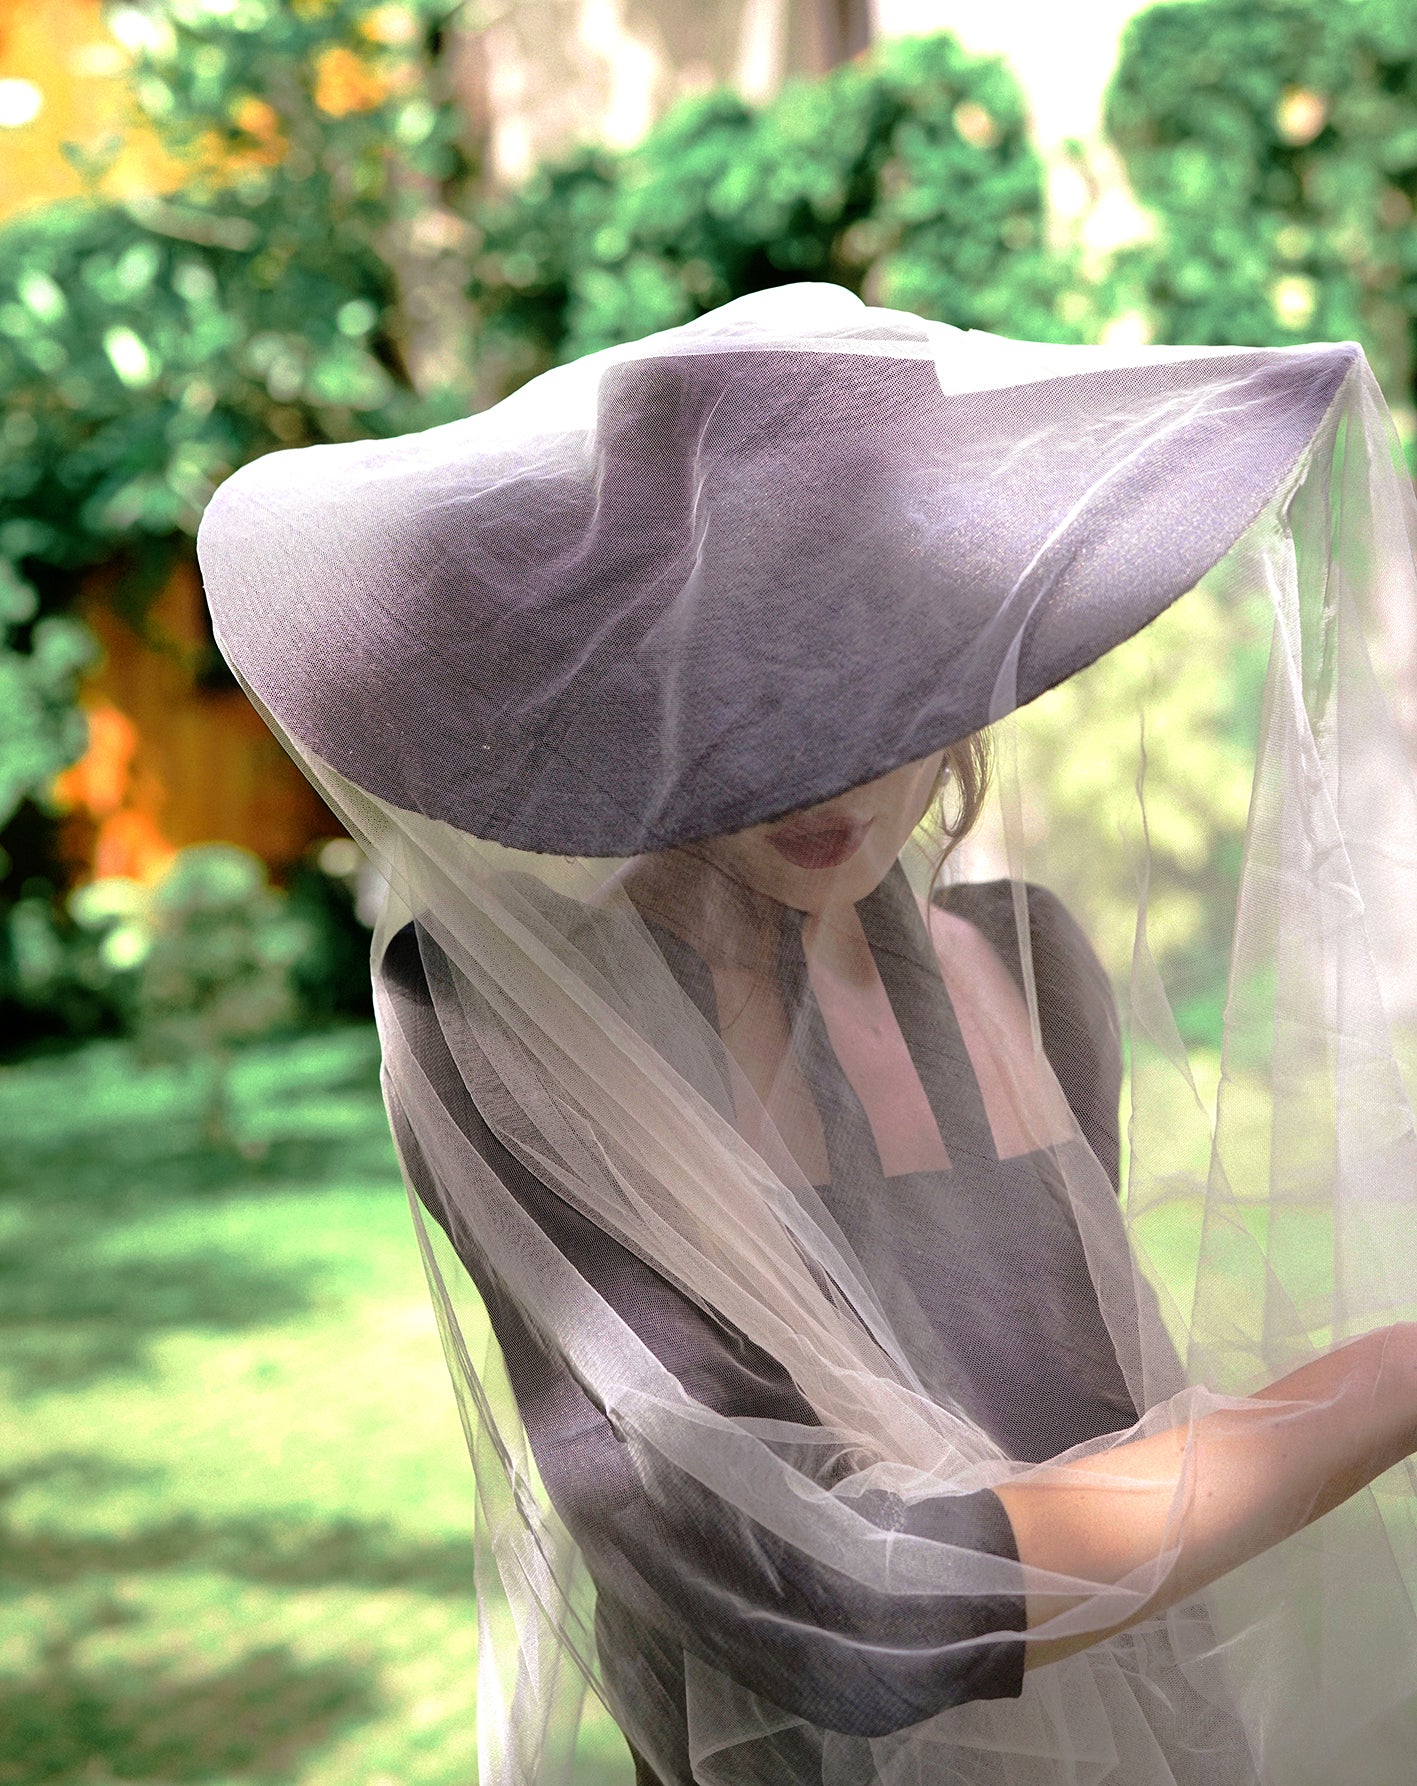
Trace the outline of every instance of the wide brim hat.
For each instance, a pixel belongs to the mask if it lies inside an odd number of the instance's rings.
[[[211,501],[197,544],[218,642],[242,682],[292,742],[379,798],[515,849],[616,858],[743,828],[820,801],[958,741],[1067,678],[1148,624],[1207,574],[1290,485],[1362,352],[1349,344],[1262,350],[1064,348],[1018,343],[868,308],[838,287],[792,287],[743,300],[684,328],[550,372],[486,413],[415,436],[275,453],[233,475]]]

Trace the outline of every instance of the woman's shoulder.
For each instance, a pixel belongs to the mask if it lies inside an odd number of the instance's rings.
[[[1084,932],[1061,898],[1052,890],[1036,882],[1002,878],[985,881],[948,883],[935,888],[931,902],[938,912],[960,917],[988,935],[1008,931],[1017,937],[1017,914],[1021,907],[1027,914],[1031,931],[1046,936],[1062,932],[1085,944]]]
[[[1071,989],[1087,989],[1093,998],[1104,996],[1115,1026],[1115,1008],[1108,977],[1084,930],[1055,891],[1036,883],[1003,878],[984,882],[959,882],[935,890],[930,920],[937,937],[941,926],[957,941],[976,948],[981,937],[1005,963],[1022,989],[1024,981],[1021,941],[1022,925],[1026,922],[1033,973],[1041,1005],[1045,986],[1064,995]]]
[[[500,922],[532,929],[540,941],[552,941],[560,951],[571,951],[597,963],[609,953],[628,925],[624,916],[616,907],[598,907],[557,890],[535,874],[520,870],[505,870],[486,889],[500,909]],[[375,968],[376,974],[404,983],[424,981],[428,962],[441,962],[450,952],[439,939],[440,926],[434,916],[416,914],[390,937]]]
[[[1120,1025],[1110,980],[1082,927],[1055,892],[1036,884],[1002,879],[981,883],[959,883],[938,890],[930,914],[937,949],[969,937],[972,948],[988,947],[994,957],[1004,962],[1021,994],[1027,995],[1020,943],[1024,913],[1042,1047],[1089,1143],[1114,1183],[1118,1182],[1118,1106],[1121,1082]]]

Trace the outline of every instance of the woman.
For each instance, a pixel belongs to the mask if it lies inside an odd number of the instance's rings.
[[[1393,1038],[1411,863],[1410,775],[1384,732],[1359,629],[1367,596],[1411,583],[1407,494],[1360,356],[1347,347],[1249,354],[1032,348],[867,309],[833,287],[791,287],[547,376],[484,416],[410,440],[280,454],[230,480],[199,542],[219,639],[246,686],[391,882],[374,949],[387,1104],[411,1189],[458,1256],[456,1272],[418,1224],[478,1468],[483,1779],[570,1779],[586,1682],[610,1704],[646,1781],[1295,1782],[1400,1780],[1414,1739],[1411,1503],[1392,1469],[1417,1445],[1417,1363],[1408,1221],[1414,1134]],[[955,834],[982,804],[986,729],[1124,642],[1211,572],[1269,612],[1275,634],[1232,937],[1226,1080],[1249,1100],[1236,1130],[1226,1089],[1204,1160],[1159,1162],[1167,1198],[1194,1219],[1195,1262],[1184,1290],[1151,1266],[1138,1225],[1160,1202],[1133,1155],[1126,1215],[1118,1205],[1119,1032],[1106,975],[1063,903],[1027,879],[1028,815],[1002,778],[1009,875],[932,892],[905,849],[938,784]],[[1179,1047],[1140,905],[1129,1003],[1133,1132],[1145,1116],[1146,1062]]]

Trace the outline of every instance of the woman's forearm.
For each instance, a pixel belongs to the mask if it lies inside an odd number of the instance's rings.
[[[1115,1583],[1172,1547],[1178,1553],[1159,1590],[1129,1617],[1104,1631],[1029,1643],[1029,1667],[1057,1661],[1175,1604],[1332,1509],[1417,1448],[1417,1325],[1401,1324],[1366,1336],[1299,1368],[1251,1399],[1274,1405],[1219,1411],[1091,1457],[1060,1465],[996,1489],[1012,1521],[1020,1559],[1025,1565],[1096,1583]],[[1079,1596],[1029,1594],[1028,1621],[1031,1630],[1077,1602]]]

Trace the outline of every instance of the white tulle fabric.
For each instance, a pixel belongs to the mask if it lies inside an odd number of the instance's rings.
[[[1050,1153],[1140,1422],[1076,1449],[1082,1457],[1232,1406],[1335,1343],[1417,1313],[1417,1157],[1405,1052],[1417,1014],[1417,813],[1410,766],[1373,659],[1415,603],[1413,501],[1382,400],[1359,359],[1299,461],[1212,576],[1203,611],[1264,613],[1269,663],[1252,728],[1253,784],[1235,907],[1212,915],[1231,952],[1219,1095],[1195,1082],[1147,924],[1166,871],[1145,853],[1146,768],[1169,744],[1146,730],[1145,702],[1098,747],[1099,772],[1131,799],[1133,817],[1117,838],[1137,884],[1130,969],[1115,985],[1127,1039],[1128,1148],[1122,1198],[1078,1132],[1050,1139]],[[719,1415],[693,1397],[547,1236],[470,1141],[380,996],[386,1082],[452,1217],[548,1349],[609,1415],[651,1504],[667,1476],[684,1476],[824,1569],[887,1596],[969,1599],[1057,1591],[1075,1602],[1027,1640],[1106,1630],[1133,1615],[1175,1564],[1170,1546],[1118,1583],[1024,1576],[1010,1559],[891,1530],[861,1515],[862,1492],[882,1487],[908,1501],[973,1492],[1032,1473],[947,1397],[925,1387],[940,1374],[891,1323],[886,1295],[785,1145],[773,1143],[770,1111],[732,1121],[706,1092],[719,1037],[681,987],[627,889],[626,863],[515,853],[361,790],[266,713],[273,727],[389,883],[374,958],[414,919],[443,954],[429,990],[458,1073],[492,1132],[542,1185],[783,1366],[821,1423],[781,1431]],[[1417,1757],[1417,1504],[1408,1465],[1167,1615],[1025,1676],[1021,1696],[961,1704],[883,1736],[814,1732],[823,1782],[992,1786],[1398,1786]],[[478,1738],[482,1786],[589,1779],[576,1731],[602,1679],[588,1566],[543,1485],[483,1310],[451,1248],[414,1195],[414,1215],[476,1469],[478,1522]],[[1012,878],[1035,1075],[1012,1091],[1025,1131],[1039,1083],[1056,1092],[1033,996],[1026,883],[1049,884],[1086,926],[1090,896],[1025,775],[1030,724],[1003,675],[993,694],[999,761],[989,815],[948,872]],[[794,1718],[686,1647],[687,1752],[704,1786],[753,1780],[753,1745]],[[964,372],[956,333],[913,326],[905,351],[947,352],[953,388],[990,389],[1197,351],[1028,348],[979,337]],[[572,437],[616,352],[542,380],[504,422],[521,437]],[[221,573],[280,587],[280,553],[227,559]],[[1199,1454],[1177,1489],[1175,1520],[1204,1483]],[[1138,436],[1171,424],[1142,407],[1117,422]],[[1212,1732],[1197,1735],[1185,1707],[1221,1708]],[[902,859],[917,888],[929,874],[926,851]],[[754,1096],[737,1077],[732,1100],[740,1118]],[[589,929],[565,921],[566,902],[593,915]]]

